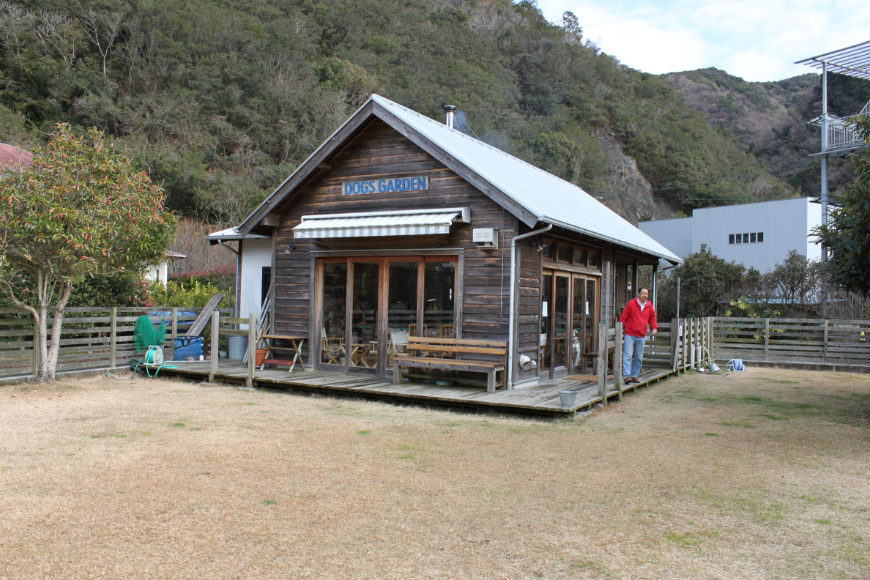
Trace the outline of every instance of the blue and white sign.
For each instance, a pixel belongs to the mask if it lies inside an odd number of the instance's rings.
[[[342,183],[342,191],[343,195],[353,195],[396,192],[423,191],[429,190],[429,177],[421,176],[419,177],[413,177],[395,178],[365,181],[348,182]]]

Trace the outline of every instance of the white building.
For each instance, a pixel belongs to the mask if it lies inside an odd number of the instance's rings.
[[[151,265],[146,268],[145,275],[145,279],[149,281],[156,281],[161,283],[166,289],[168,278],[168,264],[169,260],[177,260],[186,258],[187,256],[178,252],[166,251],[164,257],[165,259],[156,265]]]
[[[243,236],[239,234],[238,228],[230,228],[209,235],[205,238],[211,243],[223,245],[237,255],[236,306],[236,316],[246,317],[250,313],[260,314],[263,302],[271,286],[273,279],[273,241],[270,237],[251,233]],[[237,241],[239,248],[238,252],[222,242]],[[247,328],[247,324],[240,327]]]
[[[699,251],[702,245],[706,245],[711,253],[727,261],[741,263],[748,268],[753,267],[762,272],[768,271],[784,261],[790,251],[794,250],[810,259],[821,260],[821,249],[810,232],[821,224],[821,206],[804,197],[791,199],[700,209],[694,209],[692,217],[642,222],[637,226],[645,233],[682,258]]]

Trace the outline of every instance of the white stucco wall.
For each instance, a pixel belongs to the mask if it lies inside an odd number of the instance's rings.
[[[692,252],[692,218],[678,218],[674,219],[650,221],[638,223],[638,228],[678,256],[682,258]]]
[[[239,316],[246,319],[251,312],[259,316],[261,310],[262,280],[263,267],[271,267],[272,261],[272,242],[270,238],[263,239],[246,239],[241,242],[242,248],[242,262],[240,280]]]
[[[163,285],[165,289],[168,279],[168,262],[164,261],[156,266],[152,265],[148,267],[145,273],[145,279],[149,281],[160,281]]]
[[[639,228],[682,258],[691,253],[700,251],[701,245],[706,245],[713,254],[727,261],[734,261],[763,272],[769,271],[786,258],[790,250],[795,250],[811,259],[821,259],[821,248],[809,237],[810,231],[821,223],[821,208],[819,204],[810,203],[809,197],[693,210],[692,218],[645,222],[639,223]],[[764,232],[764,241],[760,243],[730,244],[728,235]]]

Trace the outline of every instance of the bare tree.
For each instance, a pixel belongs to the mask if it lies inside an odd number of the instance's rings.
[[[125,15],[123,12],[114,12],[107,15],[102,14],[93,10],[89,10],[83,15],[83,20],[89,39],[97,48],[102,57],[102,71],[105,78],[107,71],[107,63],[108,57],[121,30],[121,24]]]

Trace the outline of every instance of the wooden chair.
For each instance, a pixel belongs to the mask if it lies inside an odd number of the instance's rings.
[[[417,324],[410,324],[408,330],[409,336],[417,336]],[[421,336],[428,336],[428,325],[422,325],[423,332]]]
[[[406,352],[409,341],[409,331],[392,331],[391,329],[387,359],[387,367],[390,368],[394,359],[398,357],[406,356]]]
[[[442,338],[453,338],[454,334],[454,325],[440,325],[438,328],[438,336]]]
[[[343,339],[339,338],[331,338],[327,337],[325,329],[322,329],[322,348],[321,361],[324,354],[328,359],[325,364],[342,364],[340,361],[341,357],[346,355],[343,343]],[[337,341],[337,345],[330,345],[330,341]]]

